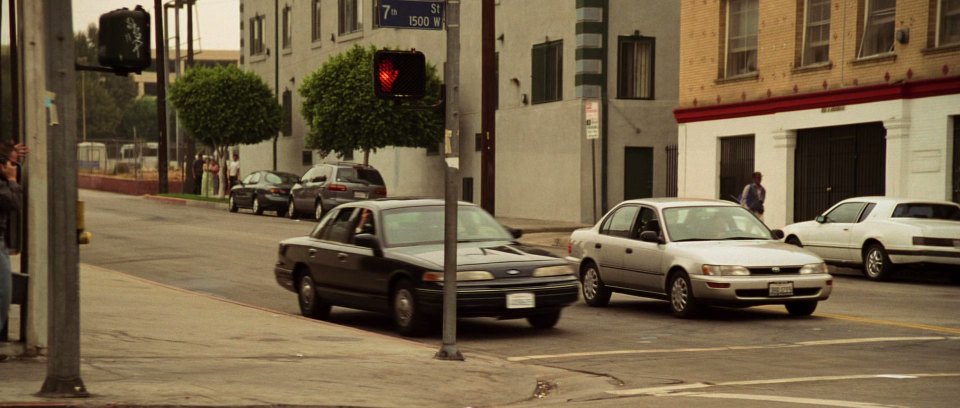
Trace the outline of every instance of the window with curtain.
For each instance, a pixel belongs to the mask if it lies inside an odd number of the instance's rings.
[[[866,0],[866,5],[863,32],[858,56],[861,58],[892,52],[894,47],[896,0]]]
[[[939,20],[938,18],[937,47],[941,46],[960,45],[960,0],[940,0],[938,10]]]
[[[249,29],[250,31],[250,55],[256,55],[263,54],[265,50],[263,34],[263,24],[265,16],[255,16],[250,19]]]
[[[360,9],[358,0],[339,0],[339,34],[342,35],[360,31],[362,28],[361,24]]]
[[[829,58],[830,26],[831,11],[830,6],[831,0],[806,0],[805,15],[805,24],[803,46],[803,52],[801,65],[809,65],[827,62]]]
[[[534,45],[532,52],[532,103],[542,103],[562,100],[562,41],[555,41]]]
[[[759,0],[730,0],[727,4],[727,31],[726,76],[730,77],[757,72],[757,38],[759,13],[758,6]]]
[[[311,37],[313,42],[318,41],[322,39],[321,22],[321,0],[312,0],[311,21]]]
[[[618,98],[625,99],[653,99],[654,73],[654,59],[655,39],[651,37],[620,37],[619,44]]]
[[[282,49],[290,49],[292,45],[292,7],[288,5],[284,7],[282,17]]]

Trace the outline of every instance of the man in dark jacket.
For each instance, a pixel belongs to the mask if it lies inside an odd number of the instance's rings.
[[[17,149],[4,143],[0,148],[0,231],[5,231],[10,213],[20,210],[22,201],[22,190],[17,181],[18,166],[10,158],[16,159],[18,155]],[[8,251],[0,233],[0,329],[7,324],[12,297],[12,269]],[[5,356],[0,356],[0,361],[5,360]]]
[[[198,152],[194,161],[192,164],[193,188],[193,194],[197,195],[201,195],[201,182],[203,174],[203,158],[202,152]]]

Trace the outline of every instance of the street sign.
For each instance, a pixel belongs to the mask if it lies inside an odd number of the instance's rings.
[[[445,0],[378,0],[379,8],[377,13],[378,27],[385,27],[406,29],[439,30],[443,29],[444,18]]]
[[[599,139],[600,135],[600,126],[599,109],[600,111],[599,101],[593,100],[587,100],[584,105],[584,121],[586,137],[587,140]]]

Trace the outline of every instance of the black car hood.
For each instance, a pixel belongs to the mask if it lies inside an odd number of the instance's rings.
[[[458,270],[475,265],[494,265],[503,264],[534,263],[543,265],[554,264],[565,264],[562,259],[551,256],[533,254],[525,251],[526,248],[507,241],[493,241],[480,243],[464,243],[458,244],[457,258]],[[443,264],[444,252],[442,244],[403,247],[396,247],[388,249],[391,255],[397,258],[405,258],[409,262],[419,264],[441,270]]]

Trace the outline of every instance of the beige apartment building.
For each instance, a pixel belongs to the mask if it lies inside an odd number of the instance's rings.
[[[460,140],[459,149],[463,199],[477,203],[498,216],[588,222],[625,198],[675,195],[676,123],[672,115],[678,99],[679,2],[656,0],[461,0]],[[440,68],[445,63],[446,31],[415,30],[380,27],[378,13],[381,3],[375,0],[241,0],[241,66],[260,75],[277,93],[292,126],[276,141],[276,169],[302,175],[314,163],[362,159],[361,151],[345,157],[321,157],[303,144],[309,129],[300,115],[301,98],[297,89],[303,80],[333,56],[357,45],[422,50],[428,62]],[[390,196],[443,196],[443,160],[434,148],[384,148],[372,154],[369,163],[381,171]],[[491,122],[484,125],[482,52],[483,4],[492,10],[493,33],[488,38],[496,55],[487,83],[492,85]],[[239,147],[245,170],[270,169],[274,164],[274,142]],[[598,125],[587,132],[586,106],[599,107]]]
[[[796,221],[808,220],[842,199],[868,194],[960,201],[960,0],[709,0],[681,2],[680,98],[677,111],[679,155],[679,195],[730,199],[740,192],[754,170],[762,171],[767,192],[766,222],[775,228]]]

